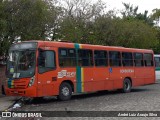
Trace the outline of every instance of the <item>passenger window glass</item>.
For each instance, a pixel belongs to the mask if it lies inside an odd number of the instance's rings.
[[[144,56],[144,60],[145,66],[153,66],[153,58],[152,54],[149,54],[145,53]]]
[[[109,54],[109,58],[110,66],[121,66],[121,59],[120,52],[114,51],[110,51]]]
[[[160,67],[160,58],[159,57],[155,57],[155,65],[156,67]]]
[[[62,56],[67,56],[67,50],[63,49],[61,49],[60,54]]]
[[[56,66],[55,61],[55,52],[53,51],[49,51],[39,50],[38,65],[39,69],[39,73],[41,73],[55,69]]]
[[[46,51],[46,58],[45,67],[50,68],[54,68],[55,66],[55,62],[52,62],[55,60],[54,56],[55,58],[54,53],[53,51]]]
[[[92,51],[90,50],[84,50],[80,49],[79,51],[78,49],[78,66],[93,66],[93,60],[92,62],[93,58]]]
[[[108,62],[107,51],[105,51],[95,50],[94,53],[94,58],[95,66],[107,66],[108,64]]]
[[[76,56],[75,49],[61,48],[59,50],[59,66],[62,67],[71,67],[76,66]]]
[[[139,66],[139,67],[144,65],[143,60],[143,54],[141,53],[134,53],[134,60],[135,66]]]
[[[133,62],[132,53],[128,52],[122,52],[122,62],[123,66],[133,66]]]

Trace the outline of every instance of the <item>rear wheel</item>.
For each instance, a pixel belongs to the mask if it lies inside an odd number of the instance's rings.
[[[131,91],[131,87],[132,87],[130,79],[126,78],[125,78],[123,83],[123,87],[122,92],[127,93]]]
[[[66,101],[64,100],[69,100],[71,98],[72,94],[72,89],[70,84],[66,82],[65,82],[61,84],[59,90],[59,94],[58,98],[61,100]]]

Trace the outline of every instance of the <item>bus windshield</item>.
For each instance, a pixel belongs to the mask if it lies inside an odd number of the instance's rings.
[[[7,66],[7,77],[10,78],[17,78],[32,77],[35,73],[35,68],[36,58],[35,60],[36,54],[35,55],[36,51],[34,50],[30,50],[26,49],[28,50],[13,50],[9,51],[9,56]]]

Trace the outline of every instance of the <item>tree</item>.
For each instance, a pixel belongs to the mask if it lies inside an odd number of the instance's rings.
[[[7,23],[8,31],[10,31],[7,37],[7,38],[9,37],[12,43],[16,38],[20,37],[19,38],[23,41],[23,40],[36,39],[45,39],[49,30],[53,27],[53,24],[56,18],[56,13],[53,11],[55,10],[53,6],[49,5],[48,1],[38,0],[16,0],[12,1],[5,1],[5,6],[4,10],[7,16],[6,19],[8,21]]]
[[[64,8],[65,14],[61,22],[60,26],[60,30],[61,38],[67,40],[74,41],[72,42],[85,43],[92,43],[91,37],[90,36],[92,32],[92,31],[90,28],[91,24],[94,22],[95,18],[99,16],[103,13],[103,9],[105,8],[105,3],[104,5],[102,1],[99,1],[95,3],[91,4],[91,3],[85,0],[72,0],[74,1],[68,0],[64,0],[65,2]]]
[[[137,14],[138,8],[138,6],[134,7],[135,6],[125,3],[121,3],[123,4],[125,8],[121,13],[123,16],[123,18],[135,18]]]
[[[3,38],[6,36],[7,32],[7,23],[6,18],[5,20],[6,15],[4,11],[4,2],[1,0],[0,3],[0,56],[1,56],[5,55],[6,51],[7,48],[8,50],[8,41],[5,41]]]
[[[151,48],[156,45],[158,41],[157,36],[157,30],[149,25],[140,20],[128,20],[117,18],[112,18],[103,16],[98,18],[97,18],[94,24],[95,33],[97,42],[96,44],[110,45],[117,46],[129,47],[136,48]]]
[[[26,40],[31,40],[36,39],[34,40],[41,39],[43,40],[47,38],[45,37],[50,37],[50,32],[51,32],[53,28],[54,30],[55,22],[57,19],[58,14],[57,10],[58,11],[54,5],[50,4],[50,1],[46,0],[13,0],[2,0],[4,1],[0,1],[0,28],[1,26],[0,33],[0,37],[1,51],[6,52],[11,44],[16,41],[19,40],[23,41]]]
[[[151,48],[156,45],[158,41],[157,36],[156,38],[157,33],[156,29],[155,29],[149,25],[140,20],[131,21],[127,21],[121,20],[121,23],[117,24],[118,28],[122,30],[117,30],[117,33],[119,37],[118,36],[118,40],[116,44],[122,46],[126,47],[141,48],[149,48],[147,49]]]
[[[160,54],[160,46],[159,48],[160,44],[160,9],[154,9],[153,8],[152,13],[150,16],[153,21],[154,21],[156,30],[157,30],[157,36],[158,42],[155,46],[154,49],[155,53],[156,53]]]
[[[160,21],[160,9],[153,9],[152,12],[153,12],[151,16],[152,20],[155,21],[156,25],[158,25]]]
[[[123,19],[130,20],[134,20],[132,19],[136,20],[140,20],[152,26],[153,26],[153,21],[148,15],[148,11],[146,10],[145,9],[144,13],[138,13],[138,6],[135,6],[135,8],[132,4],[122,3],[124,5],[125,9],[124,10],[123,9],[121,13],[123,17]]]

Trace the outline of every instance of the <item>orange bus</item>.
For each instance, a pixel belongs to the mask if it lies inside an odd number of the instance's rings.
[[[5,91],[7,95],[16,96],[36,97],[53,96],[57,96],[61,100],[69,100],[73,93],[94,92],[92,91],[110,90],[121,89],[124,93],[130,92],[132,87],[149,84],[155,83],[155,74],[154,55],[152,50],[140,49],[129,48],[109,46],[105,46],[84,44],[73,43],[63,42],[39,41],[29,41],[27,42],[23,42],[12,45],[9,50],[9,55],[7,64],[7,68],[6,72],[7,80],[5,87]]]

